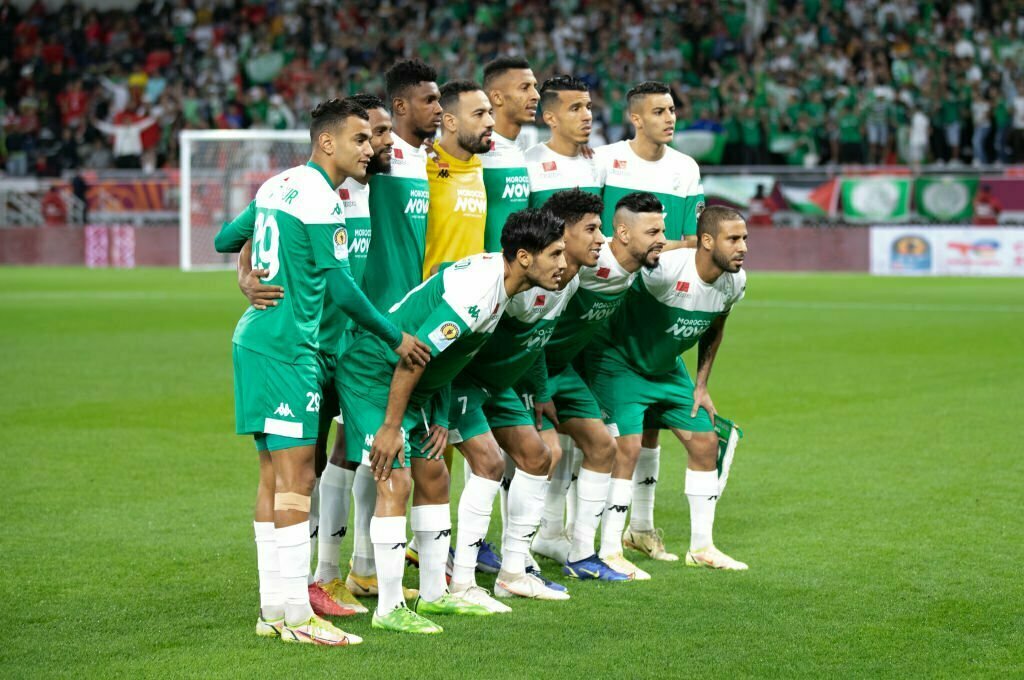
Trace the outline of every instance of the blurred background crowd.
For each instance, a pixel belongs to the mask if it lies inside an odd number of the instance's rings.
[[[129,10],[92,8],[72,0],[51,10],[41,3],[21,8],[0,0],[0,169],[11,175],[57,175],[76,168],[153,168],[177,165],[177,133],[183,129],[304,127],[309,111],[320,99],[362,91],[382,93],[384,71],[397,59],[416,56],[437,67],[442,79],[480,77],[483,63],[500,54],[526,55],[540,79],[559,73],[573,73],[590,83],[595,104],[594,146],[632,135],[624,113],[624,92],[635,83],[650,78],[670,83],[678,103],[678,130],[710,130],[723,144],[717,163],[738,164],[998,164],[1024,160],[1024,4],[1017,0],[723,0],[711,1],[523,0],[489,3],[467,0],[299,1],[295,0],[144,0]]]

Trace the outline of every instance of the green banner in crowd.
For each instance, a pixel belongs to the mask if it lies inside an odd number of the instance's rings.
[[[917,212],[923,217],[938,222],[961,223],[968,222],[972,219],[974,198],[979,184],[978,178],[950,177],[941,177],[937,178],[920,178],[915,183],[915,203]]]
[[[685,130],[675,133],[673,145],[677,150],[690,156],[699,163],[720,164],[725,146],[725,135],[707,130]]]
[[[862,178],[844,178],[841,182],[841,203],[843,216],[851,222],[896,222],[908,219],[910,215],[910,202],[912,179],[903,177],[866,177]]]

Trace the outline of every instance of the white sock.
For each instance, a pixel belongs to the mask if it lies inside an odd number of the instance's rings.
[[[719,490],[717,471],[697,471],[687,468],[685,476],[685,492],[689,502],[691,521],[691,532],[690,551],[700,550],[713,545],[713,525]]]
[[[537,476],[526,473],[521,469],[517,469],[510,486],[508,503],[509,507],[509,520],[504,543],[506,551],[503,555],[502,571],[511,574],[525,574],[526,559],[532,537],[536,534],[541,518],[545,496],[550,483],[545,475]]]
[[[311,544],[309,537],[309,520],[286,527],[275,528],[275,537],[279,559],[281,580],[284,596],[286,624],[295,626],[306,622],[314,614],[309,602],[308,583]]]
[[[360,465],[355,472],[353,483],[354,509],[355,518],[353,523],[353,556],[352,571],[359,576],[368,576],[375,573],[374,547],[370,534],[370,523],[374,513],[377,492],[376,485],[371,469],[365,465]]]
[[[275,526],[273,522],[253,522],[257,552],[257,561],[261,612],[264,619],[269,620],[278,619],[284,615],[284,598],[280,576],[280,570],[275,533]]]
[[[467,484],[472,474],[471,465],[467,459],[463,458],[464,485]]]
[[[406,517],[371,517],[369,531],[374,548],[376,569],[379,590],[377,612],[383,616],[405,603],[402,587],[406,542]]]
[[[488,530],[495,496],[500,486],[500,482],[494,481],[471,475],[461,495],[458,507],[458,526],[453,564],[452,583],[462,585],[474,585],[478,551]]]
[[[581,560],[594,554],[594,542],[596,531],[602,516],[608,496],[611,474],[592,471],[584,468],[580,472],[577,482],[577,511],[572,544],[568,557],[569,561]]]
[[[633,483],[631,479],[622,479],[612,478],[610,484],[606,507],[604,511],[601,544],[599,554],[602,558],[623,552],[621,539],[631,498]]]
[[[317,476],[310,498],[310,511],[308,515],[310,551],[311,560],[315,552],[314,547],[317,541],[319,529],[320,478]],[[307,569],[307,585],[313,584],[313,573],[312,569]]]
[[[577,482],[583,460],[583,452],[572,443],[569,449],[565,449],[571,451],[570,462],[570,482],[566,496],[566,502],[565,533],[571,537],[576,516],[577,502]]]
[[[447,589],[446,568],[451,539],[451,524],[449,503],[433,505],[413,506],[411,512],[411,524],[417,543],[419,558],[420,582],[420,596],[427,601],[433,601],[443,596]]]
[[[352,489],[355,472],[330,463],[328,463],[320,479],[320,525],[318,534],[317,565],[314,581],[326,583],[341,578],[339,565],[340,559],[340,545],[347,532]]]
[[[554,539],[564,534],[564,520],[566,504],[566,495],[568,491],[571,476],[572,460],[572,448],[563,449],[563,455],[553,472],[551,482],[548,488],[543,509],[540,530],[540,536],[543,538]]]
[[[660,446],[655,448],[641,448],[633,477],[633,494],[629,528],[638,531],[654,531],[654,508],[656,489],[660,465]]]
[[[501,552],[504,556],[504,539],[505,529],[508,524],[508,513],[507,508],[508,490],[516,469],[515,461],[503,450],[502,455],[505,462],[505,472],[500,484],[499,496],[500,500],[501,526]]]

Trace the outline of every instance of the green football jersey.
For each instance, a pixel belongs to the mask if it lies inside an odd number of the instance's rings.
[[[389,318],[400,330],[414,335],[430,347],[432,356],[410,400],[410,407],[422,407],[432,395],[448,385],[493,333],[509,301],[504,282],[504,261],[499,254],[478,254],[457,262],[416,287],[390,309]],[[380,404],[386,402],[394,369],[399,357],[378,338],[366,332],[359,332],[340,361],[339,367],[354,390]]]
[[[642,159],[634,153],[628,140],[595,149],[595,157],[604,187],[602,195],[604,202],[604,210],[602,214],[602,231],[609,237],[613,232],[612,219],[617,202],[625,195],[639,191],[651,192],[660,200],[664,208],[667,240],[677,240],[696,235],[698,218],[704,207],[705,199],[698,164],[690,157],[668,146],[662,159],[653,162]]]
[[[577,274],[562,290],[552,291],[536,287],[514,296],[509,303],[492,336],[468,365],[460,376],[469,379],[495,393],[513,386],[532,366],[551,338],[558,320],[579,288],[581,279]]]
[[[525,154],[530,186],[529,206],[533,208],[540,208],[554,192],[577,188],[581,190],[600,195],[601,185],[599,173],[594,159],[588,159],[580,155],[569,157],[552,151],[546,143],[539,143],[530,148]]]
[[[342,201],[348,241],[346,245],[351,276],[357,285],[362,285],[362,278],[370,242],[369,190],[369,186],[351,178],[344,182],[338,192]],[[340,353],[343,338],[349,323],[349,318],[341,308],[327,294],[320,328],[319,343],[321,351],[336,355]]]
[[[680,354],[696,344],[715,318],[728,313],[733,305],[744,297],[746,273],[742,270],[737,273],[724,273],[712,284],[705,283],[698,275],[695,262],[696,250],[686,248],[662,253],[658,267],[645,269],[630,288],[623,303],[595,339],[588,352],[615,354],[638,373],[650,376],[662,375],[673,371],[681,361]]]
[[[578,275],[579,288],[569,301],[545,347],[546,359],[549,375],[560,374],[589,343],[602,324],[615,312],[636,276],[622,268],[606,242],[601,248],[597,265],[593,267],[582,267]]]
[[[429,207],[429,187],[426,171],[426,153],[424,149],[413,147],[395,134],[390,173],[373,175],[370,180],[370,210],[375,228],[368,250],[362,284],[368,298],[379,310],[386,310],[421,282],[426,243],[427,216]]]
[[[326,284],[324,270],[346,266],[348,239],[341,200],[322,169],[311,162],[283,172],[263,183],[251,205],[233,222],[243,229],[252,240],[252,266],[269,270],[265,283],[284,286],[286,295],[278,304],[265,310],[247,309],[236,326],[232,342],[253,351],[288,363],[301,364],[315,363]]]
[[[487,212],[484,241],[485,252],[501,252],[501,233],[506,220],[511,213],[529,207],[530,185],[524,153],[514,141],[505,138],[495,132],[492,136],[490,151],[479,155],[483,169],[483,178],[487,199]]]

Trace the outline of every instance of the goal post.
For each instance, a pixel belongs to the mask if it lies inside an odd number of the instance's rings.
[[[232,219],[248,205],[263,182],[278,173],[306,162],[310,155],[309,133],[305,130],[187,130],[180,133],[179,223],[180,268],[184,271],[219,269],[234,269],[237,256],[216,253],[213,242],[223,223]]]

